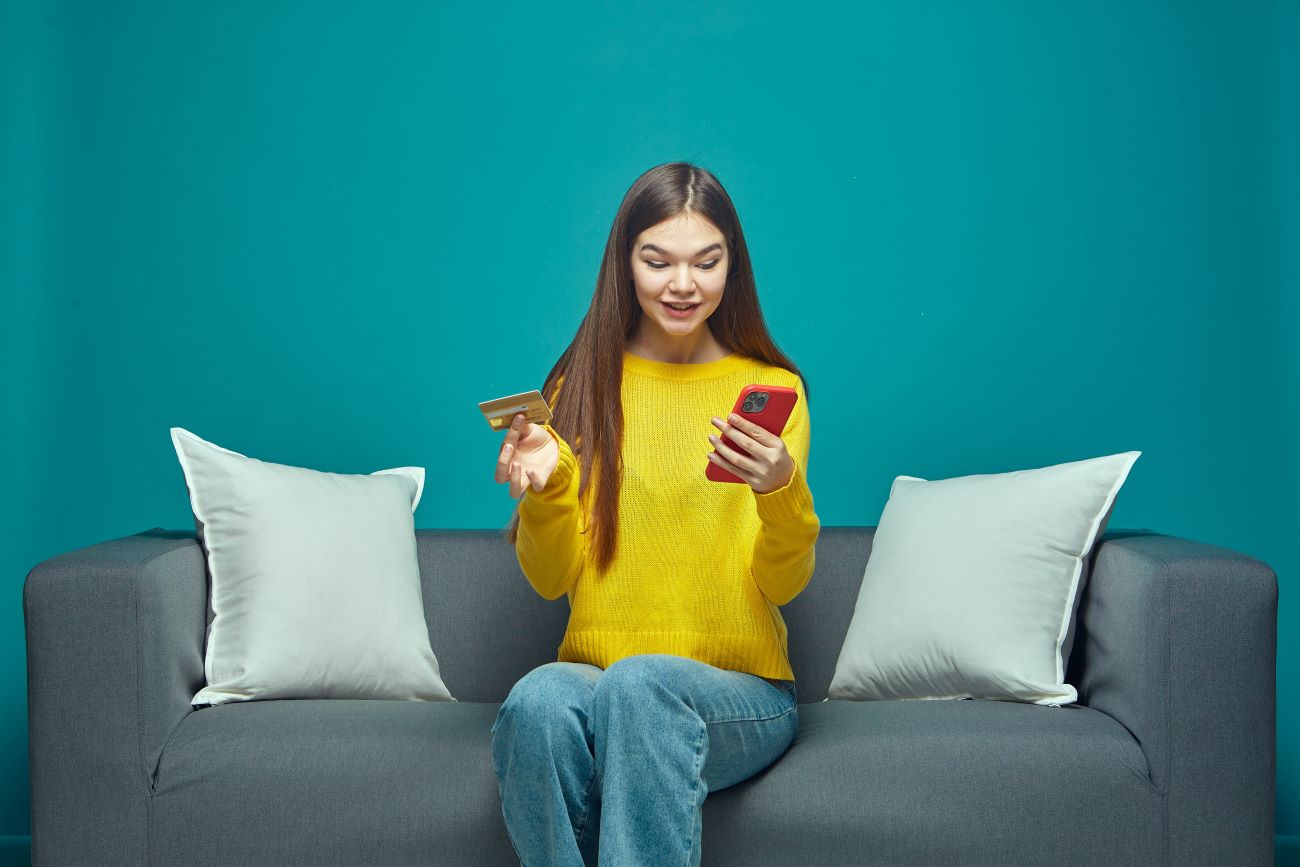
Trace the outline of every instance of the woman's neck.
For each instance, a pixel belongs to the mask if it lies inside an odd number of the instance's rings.
[[[697,340],[694,335],[688,335],[680,340],[669,343],[658,341],[648,341],[639,335],[630,338],[625,345],[625,349],[635,355],[651,360],[679,364],[704,363],[719,360],[729,355],[730,351],[720,344],[706,328]]]

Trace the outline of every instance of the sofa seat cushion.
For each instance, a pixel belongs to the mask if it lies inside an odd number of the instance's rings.
[[[244,702],[201,708],[185,717],[169,739],[158,763],[150,809],[151,863],[192,863],[198,852],[202,863],[257,864],[368,864],[447,863],[449,853],[474,852],[466,863],[518,863],[506,833],[491,757],[491,727],[499,704],[376,700],[311,699]]]
[[[792,745],[768,770],[734,788],[711,793],[705,804],[705,841],[730,848],[741,863],[961,864],[965,865],[1162,863],[1164,801],[1150,781],[1144,752],[1126,728],[1106,714],[1076,703],[1058,708],[1017,702],[978,700],[825,701],[799,705],[800,728]],[[769,854],[791,836],[798,838],[797,857],[784,863]]]
[[[710,793],[704,808],[704,862],[741,864],[853,863],[1084,863],[1159,861],[1162,799],[1149,781],[1144,753],[1126,729],[1108,715],[1077,704],[1057,708],[992,700],[817,702],[799,705],[800,729],[788,751],[770,767],[736,786]],[[490,750],[497,703],[312,699],[246,702],[198,709],[181,721],[161,755],[150,806],[150,847],[156,863],[179,862],[203,852],[231,863],[432,863],[497,864],[518,863],[505,831]]]

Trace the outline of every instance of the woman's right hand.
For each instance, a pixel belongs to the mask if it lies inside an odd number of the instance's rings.
[[[495,481],[499,483],[509,482],[510,497],[517,499],[522,496],[527,486],[539,492],[545,489],[548,479],[558,464],[559,448],[555,438],[541,425],[528,422],[524,413],[516,413],[501,448],[496,465]]]

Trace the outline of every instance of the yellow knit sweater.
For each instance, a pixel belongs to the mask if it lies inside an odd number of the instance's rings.
[[[572,610],[557,659],[607,667],[624,656],[647,653],[673,654],[768,678],[795,679],[788,658],[787,629],[778,609],[804,589],[814,570],[814,545],[820,529],[806,475],[810,443],[810,419],[801,379],[789,371],[735,353],[710,363],[680,364],[649,360],[625,351],[621,392],[624,417],[624,472],[619,509],[619,543],[609,570],[600,575],[588,555],[588,517],[594,484],[579,501],[580,464],[569,446],[550,424],[543,425],[559,442],[559,463],[541,493],[526,487],[521,504],[516,550],[522,570],[538,594],[551,601],[566,593]],[[793,387],[800,396],[781,436],[796,466],[792,479],[781,489],[758,495],[748,484],[715,482],[705,478],[711,434],[722,434],[710,420],[714,415],[725,422],[742,387],[752,383]]]

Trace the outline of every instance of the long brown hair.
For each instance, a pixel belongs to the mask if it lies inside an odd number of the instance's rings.
[[[726,240],[730,263],[722,300],[706,322],[717,342],[735,353],[789,370],[799,376],[809,403],[812,392],[798,367],[778,348],[768,332],[759,303],[748,250],[733,203],[716,176],[705,169],[684,161],[658,165],[641,175],[627,191],[614,218],[603,255],[592,300],[574,338],[547,375],[542,391],[553,412],[552,428],[570,445],[580,464],[579,502],[586,503],[593,474],[597,480],[595,502],[584,532],[595,533],[592,549],[597,570],[603,573],[613,558],[617,543],[617,520],[622,471],[623,415],[621,397],[623,355],[628,339],[634,336],[644,314],[637,299],[631,268],[631,247],[641,232],[679,214],[694,214],[706,218],[720,230]],[[517,505],[505,532],[512,546],[517,540],[519,514]]]

